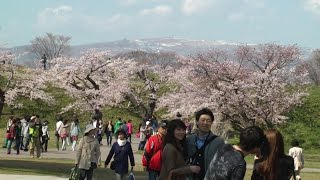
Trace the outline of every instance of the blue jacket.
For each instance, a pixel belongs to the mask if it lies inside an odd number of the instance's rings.
[[[116,163],[115,168],[115,172],[122,175],[128,173],[128,156],[130,159],[131,167],[135,166],[134,158],[132,148],[130,143],[128,141],[124,146],[120,146],[117,142],[114,142],[105,162],[105,165],[108,165],[111,160],[111,159],[114,155],[114,160]]]

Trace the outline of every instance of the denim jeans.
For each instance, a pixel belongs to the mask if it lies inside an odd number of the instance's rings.
[[[149,173],[149,180],[157,180],[158,175],[159,177],[159,172],[157,171],[150,170],[148,171]]]

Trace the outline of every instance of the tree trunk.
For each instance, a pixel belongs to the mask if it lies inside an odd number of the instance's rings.
[[[0,91],[0,117],[1,117],[4,106],[5,98],[5,93],[1,88]]]

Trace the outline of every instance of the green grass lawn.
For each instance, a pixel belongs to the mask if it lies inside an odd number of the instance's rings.
[[[6,174],[41,175],[48,175],[67,178],[69,176],[71,168],[74,166],[72,159],[45,159],[47,158],[41,159],[19,158],[2,158],[0,161],[0,174]],[[97,180],[104,179],[107,177],[113,177],[115,172],[107,168],[100,167],[95,170],[94,175]],[[135,175],[141,179],[147,179],[147,173],[143,171],[141,165],[137,165],[135,168]]]
[[[14,158],[3,158],[0,162],[0,173],[5,174],[12,174],[35,175],[50,175],[54,176],[67,178],[69,176],[70,170],[73,166],[73,160],[65,159],[40,159],[18,158],[20,159]],[[97,168],[94,173],[94,177],[98,180],[107,179],[104,177],[114,177],[114,172],[108,168],[107,169],[103,168]],[[138,165],[135,169],[135,173],[136,179],[142,180],[147,179],[147,172],[142,171],[142,167]],[[300,173],[304,180],[313,180],[319,177],[320,173]],[[248,180],[251,178],[251,174],[252,170],[248,169],[244,180]]]

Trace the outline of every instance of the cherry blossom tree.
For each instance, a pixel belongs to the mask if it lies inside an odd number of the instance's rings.
[[[124,95],[125,94],[130,91],[130,81],[135,72],[136,67],[137,67],[135,62],[129,59],[123,59],[119,58],[115,59],[110,59],[111,55],[106,52],[91,50],[88,51],[77,58],[61,57],[52,60],[54,65],[49,70],[41,72],[47,77],[47,80],[55,86],[64,89],[67,94],[75,100],[62,110],[62,113],[72,109],[76,109],[84,111],[88,110],[92,111],[98,107],[102,107],[107,105],[112,106],[117,105],[125,100]]]
[[[42,74],[37,71],[21,66],[15,64],[15,60],[17,57],[13,54],[7,51],[0,51],[0,81],[1,79],[0,88],[0,116],[1,116],[5,103],[13,108],[18,108],[24,105],[20,103],[17,103],[16,98],[20,96],[29,98],[31,100],[36,99],[40,99],[48,103],[54,103],[52,96],[45,91],[46,87],[46,79],[42,75]]]
[[[236,130],[260,123],[270,127],[286,121],[286,117],[282,114],[300,102],[302,97],[307,94],[300,88],[301,82],[306,82],[307,72],[303,69],[296,69],[296,65],[300,59],[300,52],[298,47],[294,45],[284,46],[273,44],[264,44],[253,46],[241,46],[232,50],[223,50],[215,49],[206,54],[200,54],[195,57],[185,58],[180,58],[179,62],[183,64],[180,69],[176,69],[171,77],[171,81],[176,83],[180,86],[174,88],[175,93],[170,93],[160,99],[159,108],[164,107],[168,108],[171,113],[182,112],[186,114],[194,113],[198,109],[202,107],[208,107],[223,114]]]
[[[310,59],[305,65],[307,66],[309,74],[309,76],[312,81],[315,85],[320,85],[320,49],[316,49],[318,50],[313,51],[312,55]]]
[[[136,75],[131,84],[131,90],[126,94],[126,98],[131,104],[136,109],[138,109],[144,113],[147,119],[151,118],[153,115],[158,102],[159,97],[163,95],[169,84],[167,73],[171,72],[176,62],[177,56],[175,53],[168,52],[150,53],[142,51],[133,51],[120,55],[120,57],[130,58],[136,61],[139,68],[136,71]]]

